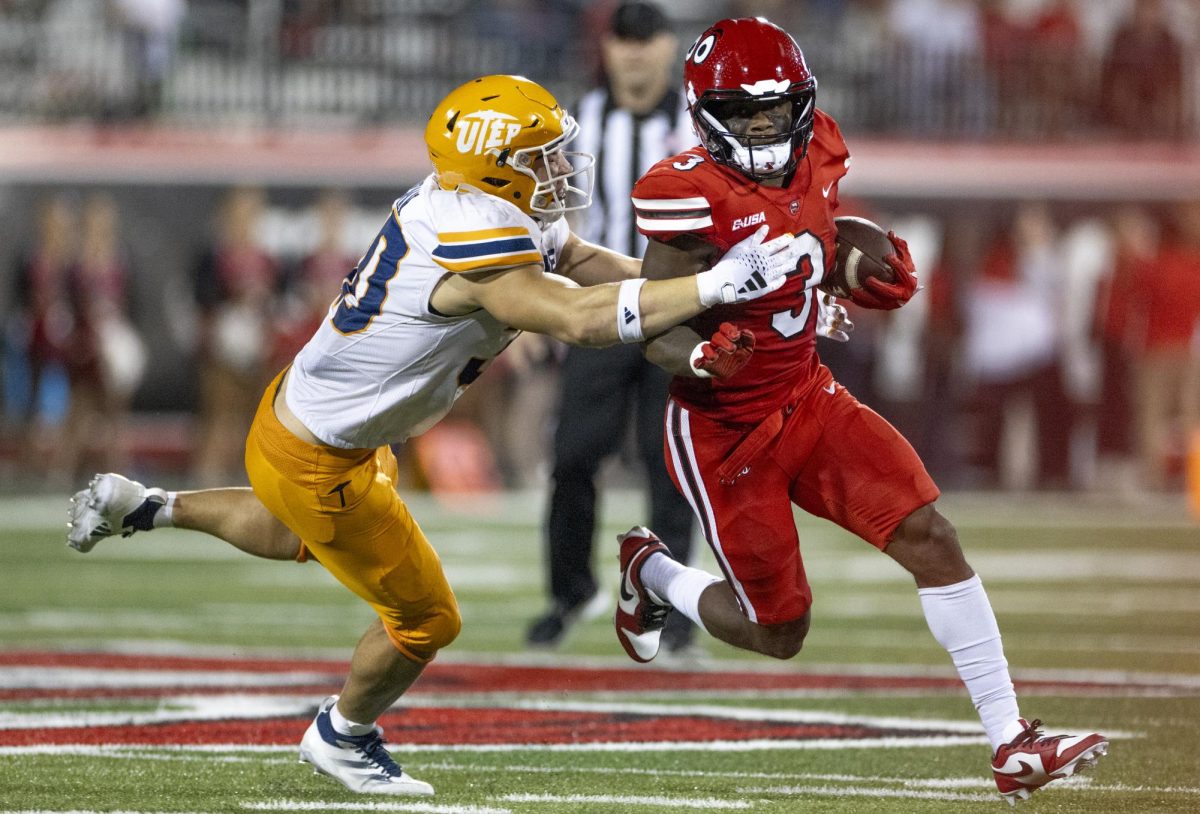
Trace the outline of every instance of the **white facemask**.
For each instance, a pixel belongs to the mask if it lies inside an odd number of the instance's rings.
[[[584,209],[590,206],[594,181],[593,168],[595,160],[592,154],[580,151],[569,151],[562,149],[578,135],[579,127],[572,117],[564,116],[564,134],[549,144],[515,151],[513,158],[513,169],[535,179],[535,184],[530,209],[541,222],[547,224],[559,219],[565,212]],[[534,158],[540,156],[543,166],[552,167],[551,154],[561,152],[571,165],[571,170],[560,173],[550,172],[547,179],[540,179],[530,168],[534,162]]]
[[[790,138],[783,136],[782,141],[750,147],[744,146],[739,138],[729,133],[725,126],[703,108],[700,113],[713,127],[717,134],[731,147],[731,161],[740,169],[752,176],[766,176],[781,172],[787,167],[792,157],[792,147]]]

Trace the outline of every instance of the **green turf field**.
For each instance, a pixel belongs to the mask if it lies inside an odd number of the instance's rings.
[[[207,538],[169,530],[103,543],[84,557],[62,544],[66,500],[0,500],[0,707],[0,811],[240,812],[263,811],[387,811],[497,813],[736,811],[893,813],[1008,810],[994,793],[985,745],[966,694],[939,680],[952,677],[947,656],[927,634],[914,587],[889,559],[831,525],[802,517],[802,546],[815,597],[813,630],[800,657],[782,665],[709,642],[690,659],[640,669],[624,658],[606,617],[582,625],[558,653],[527,653],[521,643],[526,622],[542,608],[540,496],[527,494],[447,505],[414,498],[414,512],[441,553],[463,609],[464,632],[405,705],[413,717],[436,722],[407,743],[390,722],[394,750],[407,769],[439,790],[435,798],[384,800],[353,795],[296,763],[290,731],[302,732],[314,706],[336,679],[337,671],[371,614],[317,566],[253,560]],[[1194,752],[1200,715],[1200,527],[1176,503],[1125,504],[1026,497],[949,496],[942,501],[996,607],[1026,717],[1043,718],[1051,730],[1099,729],[1113,735],[1110,753],[1092,773],[1051,786],[1020,807],[1032,812],[1191,812],[1200,810],[1200,766]],[[616,595],[615,533],[642,519],[636,494],[609,494],[601,566]],[[820,735],[763,736],[754,726],[835,727],[847,723],[943,734],[833,740]],[[273,708],[286,735],[242,742],[230,722],[265,705]],[[579,667],[613,684],[509,685],[506,669],[531,667],[542,678]],[[145,658],[231,660],[235,668],[197,667],[181,688]],[[224,734],[209,743],[174,742],[170,733],[197,723]],[[739,734],[705,739],[697,734],[712,722],[747,727]],[[438,735],[443,714],[464,728],[460,743]],[[540,742],[526,721],[553,721],[553,742]],[[703,678],[716,670],[739,675],[726,686]],[[273,659],[272,665],[236,669],[240,659]],[[751,678],[764,674],[779,687],[762,690]],[[670,692],[687,675],[700,689]],[[292,673],[280,663],[308,659]],[[480,684],[454,686],[467,673]]]

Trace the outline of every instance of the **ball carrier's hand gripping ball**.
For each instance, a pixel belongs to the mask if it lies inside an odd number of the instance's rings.
[[[906,242],[894,234],[863,218],[846,216],[833,219],[838,230],[836,254],[833,266],[819,288],[837,297],[847,297],[857,304],[869,308],[888,310],[900,307],[908,301],[919,288],[915,269]]]

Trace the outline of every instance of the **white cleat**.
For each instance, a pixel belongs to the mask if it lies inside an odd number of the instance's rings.
[[[407,795],[434,795],[433,786],[409,775],[395,762],[386,748],[380,727],[365,735],[355,736],[344,735],[334,730],[329,712],[338,696],[331,696],[323,702],[316,717],[302,738],[299,755],[301,761],[311,764],[316,772],[333,778],[353,792],[368,794]]]
[[[83,553],[90,551],[100,540],[113,535],[129,536],[135,532],[152,530],[154,515],[168,500],[164,489],[150,488],[115,473],[95,474],[87,488],[76,493],[70,500],[67,545]]]
[[[1077,774],[1094,767],[1108,751],[1108,739],[1100,734],[1047,736],[1042,734],[1039,720],[1028,723],[1021,719],[1023,730],[1010,742],[1001,746],[993,757],[993,773],[1000,794],[1011,807],[1019,801],[1028,800],[1034,792],[1051,782]]]

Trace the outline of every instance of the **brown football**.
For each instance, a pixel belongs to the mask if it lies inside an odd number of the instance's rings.
[[[837,249],[833,266],[818,288],[837,297],[849,297],[852,291],[861,288],[866,280],[873,277],[889,283],[894,282],[896,276],[882,258],[896,252],[884,229],[869,220],[852,216],[843,216],[833,219],[838,231],[836,242]]]

